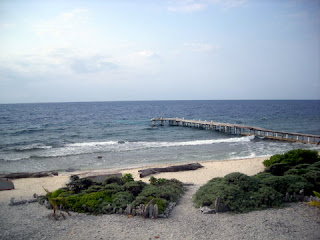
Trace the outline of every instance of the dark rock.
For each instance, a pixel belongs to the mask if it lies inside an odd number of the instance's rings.
[[[150,218],[154,218],[154,205],[152,204],[151,203],[148,207],[148,217]]]
[[[158,216],[160,218],[168,218],[171,212],[176,205],[176,203],[174,202],[170,202],[168,206],[163,213]]]
[[[309,202],[309,198],[310,199],[308,196],[304,196],[303,202]]]
[[[159,213],[158,206],[156,203],[154,206],[154,211],[153,209],[154,214],[154,218],[158,218]]]
[[[0,191],[5,190],[10,190],[14,189],[14,185],[12,181],[10,180],[4,179],[0,179]]]
[[[132,211],[131,205],[129,204],[127,204],[127,207],[125,211],[125,214],[130,215],[131,215]]]
[[[215,211],[218,212],[224,212],[228,210],[224,203],[223,202],[218,196],[215,201]]]
[[[131,212],[132,216],[136,216],[136,209],[132,209],[132,214]]]
[[[30,203],[37,202],[37,199],[33,198],[34,199],[29,199],[15,200],[15,198],[11,198],[10,201],[9,206],[13,206],[25,204]]]
[[[290,202],[291,201],[289,193],[288,192],[285,194],[284,201],[286,202]]]
[[[182,171],[195,170],[203,167],[201,164],[197,163],[190,163],[192,164],[179,165],[162,168],[151,168],[137,171],[140,173],[140,177],[142,178],[150,175],[162,172],[177,172]]]
[[[102,156],[99,156],[96,158],[101,159],[102,159]]]

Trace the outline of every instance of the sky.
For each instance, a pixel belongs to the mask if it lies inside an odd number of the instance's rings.
[[[320,99],[320,0],[314,0],[93,0],[87,1],[63,0],[0,0],[0,103],[63,102],[154,100],[277,99]]]

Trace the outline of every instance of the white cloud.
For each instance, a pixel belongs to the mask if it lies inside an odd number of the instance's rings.
[[[92,53],[85,53],[78,51],[69,49],[59,48],[58,49],[52,48],[43,49],[39,48],[40,49],[34,49],[31,53],[13,56],[9,59],[0,59],[1,65],[9,72],[14,72],[20,74],[26,74],[38,76],[43,75],[57,74],[61,75],[76,74],[89,74],[101,72],[108,72],[119,67],[119,63],[107,54],[91,52]]]
[[[168,7],[168,10],[172,12],[183,12],[188,13],[205,10],[208,6],[213,5],[220,6],[223,8],[232,8],[239,7],[245,4],[248,0],[173,0],[175,1],[171,1]]]
[[[197,3],[186,3],[188,4],[184,4],[173,6],[169,6],[168,9],[169,11],[176,12],[187,12],[187,13],[199,11],[203,10],[207,7],[206,6],[205,4]]]
[[[0,28],[7,29],[11,28],[15,25],[12,23],[0,23]]]
[[[190,51],[195,52],[209,52],[213,51],[218,50],[221,48],[219,45],[217,45],[206,43],[186,43],[182,46],[184,46],[184,48]]]
[[[154,52],[149,50],[142,50],[144,51],[140,51],[136,53],[138,56],[143,57],[149,58],[151,57],[155,57],[158,55]]]
[[[40,35],[44,37],[50,38],[51,40],[62,39],[67,40],[65,41],[80,39],[81,36],[86,36],[90,28],[89,23],[89,11],[85,9],[74,9],[73,11],[67,12],[62,13],[55,17],[50,19],[45,20],[40,23],[36,24],[33,28],[36,34]]]

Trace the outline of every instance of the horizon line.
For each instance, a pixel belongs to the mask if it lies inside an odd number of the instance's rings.
[[[86,101],[62,101],[42,102],[16,102],[0,103],[0,105],[21,104],[49,104],[68,103],[92,103],[113,102],[151,102],[178,101],[319,101],[320,99],[174,99],[176,100],[170,99],[166,99],[164,100],[106,100]]]

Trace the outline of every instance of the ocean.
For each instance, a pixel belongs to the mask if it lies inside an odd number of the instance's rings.
[[[207,130],[201,130],[193,128],[163,126],[151,127],[151,118],[156,117],[197,119],[220,122],[241,124],[283,131],[305,133],[320,135],[320,100],[314,100],[256,100],[213,100],[211,101],[151,101],[59,103],[19,104],[0,104],[0,172],[31,172],[52,170],[64,171],[70,169],[78,170],[108,168],[129,168],[161,163],[174,163],[246,158],[267,156],[298,148],[320,150],[320,145],[285,142],[257,138],[250,136],[238,136]]]

